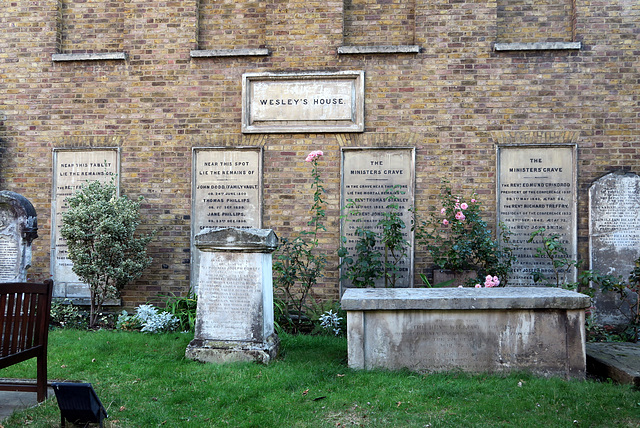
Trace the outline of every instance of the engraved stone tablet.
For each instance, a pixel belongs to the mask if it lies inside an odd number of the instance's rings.
[[[640,177],[633,173],[616,172],[607,175],[594,182],[589,190],[590,212],[589,210],[590,268],[606,274],[621,276],[626,281],[629,275],[635,266],[635,261],[640,255]],[[599,324],[621,325],[626,323],[627,319],[624,313],[617,310],[621,303],[618,296],[614,293],[601,294],[596,292],[594,300],[596,318]]]
[[[242,133],[331,132],[362,132],[364,128],[364,71],[344,71],[333,73],[247,73],[243,78]]]
[[[531,233],[542,227],[546,229],[545,235],[549,236],[556,234],[560,236],[560,241],[572,258],[577,254],[576,221],[575,146],[500,146],[498,150],[498,220],[502,222],[513,232],[511,241],[516,247],[514,254],[518,260],[513,266],[513,272],[509,280],[508,286],[534,286],[532,275],[534,271],[538,270],[548,277],[552,277],[554,272],[550,260],[535,257],[536,249],[542,245],[539,238],[531,243],[527,243]],[[564,280],[575,281],[575,269]]]
[[[406,148],[384,149],[343,149],[342,158],[341,205],[346,216],[341,219],[341,235],[347,238],[346,246],[350,255],[355,256],[355,247],[358,238],[355,233],[358,227],[382,233],[378,224],[388,210],[390,204],[397,204],[405,225],[403,232],[404,239],[409,243],[407,254],[398,265],[400,271],[395,287],[413,287],[413,235],[411,231],[411,220],[409,208],[413,207],[414,195],[414,150]],[[350,287],[346,280],[341,280],[341,288]],[[384,255],[384,247],[380,243],[376,248]],[[379,279],[377,285],[384,286],[384,279]],[[397,197],[398,201],[390,201],[389,196]],[[344,207],[350,203],[354,206],[350,209]]]
[[[52,201],[52,223],[51,262],[53,277],[55,285],[53,293],[54,297],[75,298],[83,299],[91,297],[88,285],[83,283],[72,270],[73,264],[68,258],[66,241],[62,238],[60,231],[62,224],[62,215],[67,209],[66,199],[82,187],[82,184],[91,181],[109,182],[119,170],[118,149],[96,149],[94,150],[54,150],[54,189]]]
[[[195,237],[195,245],[201,253],[199,263],[198,305],[194,339],[187,348],[186,357],[205,362],[251,361],[256,360],[267,364],[277,353],[278,341],[274,328],[272,271],[272,253],[277,247],[277,238],[272,230],[227,228],[204,229]]]
[[[33,241],[37,236],[37,216],[33,205],[22,195],[8,191],[0,191],[0,282],[26,282],[26,270],[31,267],[32,251],[31,246]]]
[[[261,148],[201,148],[193,150],[192,229],[191,249],[192,261],[191,287],[197,289],[199,270],[198,271],[200,252],[195,248],[194,241],[195,235],[206,228],[221,227],[252,228],[260,228],[262,224],[262,155]]]

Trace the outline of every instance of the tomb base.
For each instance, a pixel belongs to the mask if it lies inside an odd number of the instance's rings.
[[[264,364],[268,364],[276,358],[279,347],[280,341],[277,335],[273,334],[264,342],[224,341],[195,339],[190,342],[186,349],[185,356],[189,359],[206,363],[216,363],[221,364],[235,362],[256,362]]]
[[[433,372],[459,370],[472,373],[526,371],[545,376],[560,376],[570,378],[584,378],[586,370],[585,338],[585,309],[591,303],[588,296],[556,288],[507,287],[502,288],[378,289],[348,289],[342,299],[342,307],[347,313],[348,363],[350,367],[360,369],[408,369],[420,372]]]

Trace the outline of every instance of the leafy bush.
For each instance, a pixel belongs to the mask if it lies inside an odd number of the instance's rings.
[[[180,324],[178,318],[167,312],[159,310],[151,305],[141,305],[136,308],[136,315],[129,315],[124,309],[118,319],[117,325],[119,329],[130,330],[139,330],[143,332],[157,333],[164,332],[169,332],[177,330]]]
[[[275,274],[274,288],[284,303],[282,308],[284,324],[280,324],[281,328],[289,329],[294,333],[299,333],[309,321],[306,313],[309,309],[308,297],[321,275],[326,263],[326,256],[318,250],[319,243],[318,239],[319,233],[326,230],[322,222],[325,216],[323,195],[324,189],[318,166],[318,160],[324,153],[318,150],[310,152],[305,161],[312,163],[312,186],[314,190],[311,220],[307,224],[311,230],[302,231],[299,235],[291,239],[282,236],[280,245],[273,262],[273,270]]]
[[[171,314],[178,319],[180,331],[189,331],[193,332],[195,330],[195,326],[197,310],[197,295],[191,291],[190,291],[188,295],[184,297],[179,297],[174,294],[168,297],[165,303],[165,311]]]
[[[357,227],[354,234],[358,239],[354,248],[355,254],[351,255],[345,245],[347,241],[346,236],[341,237],[342,244],[338,251],[338,255],[341,259],[340,266],[343,272],[342,278],[347,279],[353,287],[365,288],[374,287],[377,279],[384,278],[384,287],[395,287],[397,283],[397,278],[402,260],[406,257],[409,244],[404,238],[403,231],[406,227],[400,209],[398,194],[404,193],[395,186],[385,191],[385,197],[386,209],[375,227],[381,230],[380,234],[364,227]],[[346,216],[347,220],[350,215],[361,215],[357,204],[359,200],[349,200],[345,208],[349,210]],[[379,252],[378,248],[382,248],[384,253]]]
[[[94,181],[84,185],[67,200],[69,207],[62,217],[61,235],[67,242],[70,260],[74,263],[73,270],[81,279],[89,285],[91,306],[90,310],[89,327],[95,327],[99,313],[105,300],[117,296],[123,287],[140,276],[145,268],[151,264],[151,258],[147,256],[146,247],[153,236],[136,236],[135,232],[139,224],[139,202],[131,201],[125,196],[118,197],[116,185],[113,180],[109,183]]]
[[[497,276],[504,287],[507,283],[512,264],[515,259],[512,248],[509,243],[511,233],[504,225],[500,224],[500,231],[497,237],[493,237],[490,229],[482,217],[481,204],[474,195],[469,201],[460,196],[453,194],[451,188],[445,184],[442,189],[440,198],[442,206],[439,211],[433,212],[427,220],[420,221],[416,216],[414,223],[417,243],[425,246],[438,268],[455,271],[474,270],[478,278],[467,281],[469,286],[482,282],[487,275]]]
[[[87,327],[87,320],[86,313],[82,314],[78,307],[73,305],[69,300],[64,300],[54,299],[51,304],[50,321],[50,326],[61,328],[77,328],[82,329]]]

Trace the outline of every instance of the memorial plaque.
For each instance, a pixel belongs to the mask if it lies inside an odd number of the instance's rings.
[[[119,171],[119,154],[118,149],[97,149],[93,150],[54,150],[54,188],[52,202],[52,222],[51,263],[54,282],[54,297],[75,298],[85,299],[90,297],[90,291],[88,285],[83,283],[72,270],[73,264],[68,257],[67,245],[60,233],[62,225],[62,215],[68,208],[66,199],[82,187],[84,183],[92,181],[109,182]]]
[[[262,259],[266,255],[259,253],[202,252],[200,261],[202,280],[198,296],[199,336],[211,339],[250,341],[263,340],[263,337],[253,337],[261,329],[256,329],[253,323],[262,320]]]
[[[413,287],[413,233],[411,233],[411,220],[410,211],[414,202],[414,174],[415,152],[413,148],[351,149],[344,148],[342,154],[341,204],[344,216],[341,220],[341,234],[347,239],[346,246],[350,255],[355,256],[355,248],[358,238],[355,233],[359,227],[382,234],[382,226],[378,225],[384,214],[389,211],[389,204],[398,204],[402,219],[406,226],[403,232],[404,238],[409,244],[405,256],[399,264],[400,275],[397,279],[396,287]],[[350,286],[346,280],[341,280],[342,289]],[[384,255],[384,248],[380,243],[376,248]],[[379,279],[376,286],[384,286],[384,279]],[[353,209],[346,209],[345,206],[350,203],[354,205]],[[388,198],[392,195],[398,199],[395,203]]]
[[[512,232],[512,243],[516,247],[514,253],[517,258],[508,286],[534,286],[532,275],[533,271],[539,271],[551,279],[554,271],[549,259],[535,257],[536,249],[542,245],[540,237],[531,243],[527,242],[532,233],[542,227],[546,229],[546,236],[559,235],[560,241],[571,257],[576,257],[577,251],[576,212],[576,166],[575,145],[560,145],[510,146],[498,146],[498,220],[504,223]],[[575,281],[576,273],[574,268],[564,280]]]
[[[17,281],[18,279],[20,264],[20,256],[18,240],[0,234],[0,282],[10,282]]]
[[[218,227],[253,228],[262,228],[262,152],[260,148],[200,148],[193,151],[192,209],[191,264],[191,282],[193,290],[197,289],[199,271],[198,270],[200,253],[194,246],[194,236],[204,229]]]
[[[589,210],[590,268],[602,273],[620,276],[626,281],[635,266],[635,261],[640,255],[640,177],[633,173],[616,172],[607,175],[594,182],[589,190],[590,212]],[[619,297],[614,293],[595,293],[594,302],[596,317],[599,324],[621,325],[625,324],[630,314],[621,312],[618,308],[626,308],[621,303]]]
[[[333,73],[250,73],[243,75],[242,133],[329,132],[362,132],[364,128],[364,71],[344,71]]]

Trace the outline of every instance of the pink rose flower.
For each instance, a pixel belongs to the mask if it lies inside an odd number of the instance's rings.
[[[468,204],[464,203],[463,202],[460,206],[460,207],[462,210],[466,210],[468,208]]]
[[[316,150],[311,152],[306,156],[305,162],[312,162],[319,158],[319,157],[323,156],[323,152],[320,150]]]
[[[471,202],[474,203],[476,202],[476,199],[471,199]]]
[[[481,288],[483,287],[479,284],[475,284],[475,288]]]
[[[442,223],[444,226],[448,226],[449,225],[449,221],[446,219],[445,218],[442,222]]]
[[[442,215],[445,215],[446,213],[446,208],[443,207],[440,212],[441,212]]]
[[[458,211],[455,215],[455,217],[456,219],[461,221],[465,219],[466,218],[464,214],[460,211]]]

